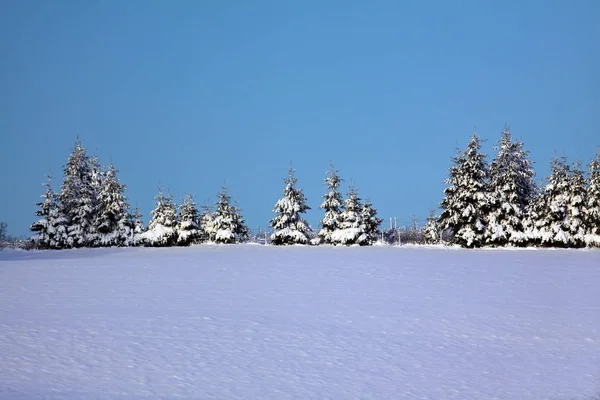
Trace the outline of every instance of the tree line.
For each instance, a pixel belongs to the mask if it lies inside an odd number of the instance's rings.
[[[274,217],[269,221],[270,231],[257,234],[263,242],[275,245],[371,245],[377,242],[399,244],[408,242],[453,244],[468,248],[509,246],[570,247],[600,246],[600,150],[588,166],[588,173],[584,173],[580,161],[569,165],[565,157],[555,157],[551,164],[551,173],[543,187],[536,186],[533,164],[523,142],[513,139],[507,125],[494,149],[497,153],[490,164],[481,150],[481,140],[477,134],[473,134],[464,150],[458,150],[451,163],[439,215],[432,209],[424,227],[417,227],[416,220],[410,228],[379,229],[382,221],[370,201],[360,198],[356,188],[351,184],[345,199],[340,190],[342,180],[338,171],[331,165],[324,182],[327,188],[320,206],[324,213],[317,230],[313,230],[303,216],[310,208],[291,167],[284,181],[283,195],[273,207]],[[51,176],[44,184],[45,190],[36,213],[39,219],[29,227],[33,233],[31,243],[34,247],[48,249],[115,246],[187,246],[200,243],[241,243],[250,240],[252,233],[246,225],[240,208],[223,185],[213,206],[205,205],[199,208],[191,195],[186,195],[180,205],[160,187],[147,226],[142,222],[142,215],[137,208],[132,210],[125,195],[126,186],[119,182],[117,170],[113,164],[101,168],[98,157],[89,157],[83,144],[78,139],[63,170],[63,181],[59,193],[53,190]]]
[[[36,212],[39,219],[31,225],[31,243],[34,247],[44,249],[60,249],[90,247],[131,246],[152,246],[156,247],[185,246],[202,243],[241,243],[249,240],[250,231],[246,225],[240,207],[233,201],[224,185],[219,192],[214,207],[206,205],[199,209],[192,195],[185,196],[180,206],[176,204],[171,194],[165,194],[163,189],[159,188],[148,226],[144,225],[141,214],[137,208],[132,210],[125,195],[126,186],[119,181],[117,168],[112,164],[101,167],[98,157],[90,157],[79,139],[75,145],[63,170],[63,181],[59,192],[54,192],[51,175],[44,184],[45,190]],[[351,186],[346,200],[338,190],[342,179],[332,165],[325,182],[328,189],[321,207],[325,211],[320,230],[315,233],[302,216],[310,208],[291,168],[284,182],[283,197],[277,201],[273,210],[275,217],[268,222],[271,228],[270,243],[276,245],[309,244],[352,245],[371,245],[377,240],[381,221],[377,216],[377,211],[368,200],[362,201],[355,187]]]

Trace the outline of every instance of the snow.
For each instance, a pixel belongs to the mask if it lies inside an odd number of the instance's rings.
[[[431,246],[321,247],[296,246],[202,245],[183,248],[120,248],[55,251],[0,251],[0,398],[12,400],[57,399],[335,399],[592,399],[600,393],[600,250],[467,250]]]

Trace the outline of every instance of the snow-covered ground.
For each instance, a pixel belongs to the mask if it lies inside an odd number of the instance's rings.
[[[566,399],[593,399],[600,394],[600,251],[528,250],[517,251],[499,250],[470,251],[439,248],[384,247],[362,248],[296,247],[286,248],[242,245],[162,249],[109,249],[44,252],[0,251],[0,399],[127,399]]]

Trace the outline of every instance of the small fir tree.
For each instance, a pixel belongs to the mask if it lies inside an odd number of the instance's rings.
[[[338,171],[331,165],[327,176],[324,180],[328,191],[323,197],[324,200],[320,207],[325,212],[320,224],[321,228],[317,235],[316,242],[323,244],[335,244],[332,238],[333,233],[340,229],[341,209],[342,209],[343,201],[342,196],[339,190],[340,185],[343,180],[338,174]]]
[[[213,242],[218,243],[231,243],[244,242],[247,240],[249,232],[242,215],[241,211],[237,205],[231,203],[231,198],[228,193],[227,189],[224,185],[218,195],[218,199],[215,205],[213,228],[215,232]]]
[[[284,179],[285,186],[283,192],[283,197],[277,201],[273,210],[277,215],[269,222],[274,231],[271,236],[271,244],[277,245],[308,244],[310,239],[311,228],[301,215],[311,208],[306,204],[306,200],[302,190],[296,187],[297,179],[294,175],[294,170],[290,167],[288,177]]]
[[[424,243],[429,244],[434,244],[439,243],[441,239],[439,226],[437,221],[437,217],[434,209],[430,209],[430,213],[427,219],[422,231],[422,235]]]
[[[41,217],[31,225],[30,229],[34,234],[31,238],[32,243],[36,248],[45,249],[59,249],[64,247],[66,243],[66,219],[60,215],[60,211],[58,205],[58,196],[54,191],[52,187],[52,177],[48,176],[47,182],[43,184],[46,189],[44,194],[40,197],[44,200],[36,204],[40,207],[35,216]]]
[[[365,244],[371,245],[376,242],[379,238],[379,228],[383,220],[383,219],[377,217],[377,210],[373,206],[371,202],[367,199],[362,206],[361,213],[361,217],[365,227],[365,234],[367,238],[367,243]]]
[[[332,233],[332,241],[334,244],[349,245],[369,245],[369,238],[366,232],[366,227],[362,217],[362,204],[355,187],[351,185],[346,199],[344,202],[343,210],[340,216],[340,228]]]
[[[111,163],[105,173],[101,174],[97,174],[100,179],[94,178],[100,186],[97,201],[97,216],[95,226],[95,231],[96,245],[101,246],[125,246],[129,245],[133,227],[131,223],[130,208],[124,193],[127,186],[120,183],[117,175],[118,171],[112,163]]]
[[[198,220],[198,210],[191,194],[184,197],[182,205],[180,207],[180,211],[179,222],[177,230],[178,237],[176,242],[180,246],[188,246],[195,243],[198,243],[201,235]]]
[[[147,231],[142,234],[144,243],[149,246],[160,247],[165,247],[174,246],[177,241],[177,234],[176,229],[178,221],[177,216],[177,210],[171,194],[164,195],[160,187],[159,192],[155,198],[156,202],[155,208],[151,213],[152,217],[148,225]]]

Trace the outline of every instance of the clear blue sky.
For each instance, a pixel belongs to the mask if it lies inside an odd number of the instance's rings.
[[[241,206],[250,228],[267,225],[291,161],[312,209],[306,217],[316,227],[322,214],[319,208],[329,161],[333,162],[347,182],[354,182],[362,196],[370,198],[382,217],[396,216],[407,224],[414,215],[424,218],[440,202],[448,167],[457,145],[463,149],[474,129],[486,140],[484,149],[490,156],[505,122],[532,153],[539,179],[545,178],[554,153],[589,163],[600,143],[600,2],[595,0],[553,1],[210,1],[66,1],[8,0],[0,4],[0,220],[8,222],[10,234],[27,234],[47,172],[55,175],[55,189],[59,189],[63,167],[78,135],[91,153],[116,164],[132,205],[138,205],[147,217],[159,184],[169,188],[177,200],[190,191],[199,202],[212,201],[224,180]]]

